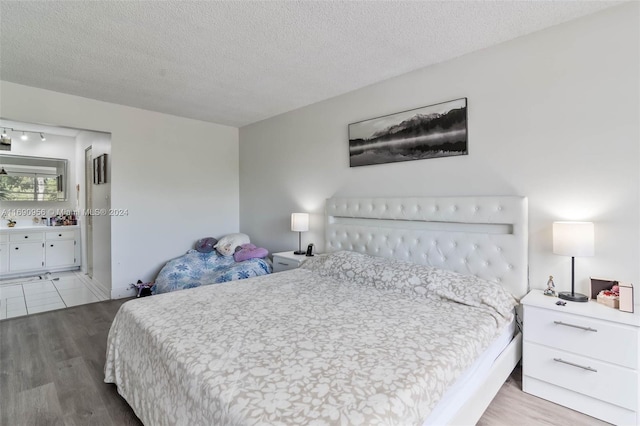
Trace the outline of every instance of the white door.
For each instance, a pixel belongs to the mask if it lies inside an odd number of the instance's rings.
[[[92,211],[93,166],[92,147],[90,147],[85,150],[85,211],[90,212],[86,214],[86,252],[87,274],[90,278],[93,278],[93,218],[90,213]]]

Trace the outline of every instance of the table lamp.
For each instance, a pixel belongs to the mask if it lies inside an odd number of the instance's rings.
[[[292,213],[291,218],[291,230],[299,233],[299,250],[294,252],[294,254],[299,255],[304,255],[305,253],[301,248],[301,233],[309,230],[309,213]]]
[[[594,224],[591,222],[553,222],[553,253],[560,255],[571,256],[571,292],[559,292],[558,297],[565,300],[580,302],[588,302],[588,296],[579,293],[575,293],[575,257],[585,257],[594,255]]]

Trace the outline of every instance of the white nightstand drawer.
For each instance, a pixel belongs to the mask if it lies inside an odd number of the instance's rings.
[[[277,256],[274,256],[273,261],[273,272],[280,272],[288,270],[295,269],[299,266],[299,262],[281,257]]]
[[[309,258],[304,255],[297,255],[292,251],[287,252],[281,252],[273,254],[273,273],[281,272],[297,268]]]
[[[524,339],[528,342],[533,342],[589,357],[603,360],[633,369],[637,369],[637,351],[638,341],[637,330],[633,327],[609,322],[582,316],[559,312],[533,307],[527,307],[524,318]]]
[[[603,401],[635,411],[637,407],[637,397],[638,393],[637,384],[638,379],[636,371],[610,364],[607,360],[602,361],[593,359],[532,343],[525,342],[523,348],[527,356],[523,363],[524,370],[523,374]]]

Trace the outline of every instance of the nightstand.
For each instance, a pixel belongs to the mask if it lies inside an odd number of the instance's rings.
[[[273,254],[273,272],[275,273],[298,268],[305,260],[311,258],[304,255],[294,255],[292,250],[287,252],[281,252]]]
[[[593,301],[584,303],[567,301],[565,306],[556,305],[558,298],[543,295],[542,290],[532,290],[521,302],[523,306],[523,391],[611,423],[622,425],[640,425],[638,413],[639,401],[638,384],[640,315],[618,311]]]

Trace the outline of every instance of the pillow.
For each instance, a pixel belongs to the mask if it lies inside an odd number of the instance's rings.
[[[207,237],[201,239],[196,242],[195,247],[196,250],[201,253],[209,253],[213,251],[215,246],[218,241],[218,240],[212,237]]]
[[[499,323],[504,320],[510,321],[513,315],[513,308],[519,304],[509,292],[496,282],[483,279],[476,276],[463,274],[451,271],[433,268],[426,290],[432,295],[450,301],[484,310],[494,317]]]
[[[265,248],[257,247],[252,244],[244,244],[236,248],[236,251],[233,255],[235,261],[240,262],[251,259],[258,258],[263,258],[267,256],[268,252]]]
[[[383,290],[388,290],[420,296],[424,296],[427,292],[428,281],[433,268],[400,260],[378,257],[360,253],[347,251],[340,251],[326,255],[317,256],[305,262],[300,268],[312,270],[323,276],[331,277],[340,281],[348,281],[360,285],[372,287]]]
[[[511,320],[513,309],[517,302],[510,293],[497,283],[474,276],[412,263],[400,260],[377,257],[349,251],[340,251],[326,255],[317,256],[303,263],[300,268],[310,270],[322,276],[333,278],[339,281],[407,294],[411,297],[436,298],[470,306],[485,311],[494,317],[498,323]]]
[[[232,256],[239,245],[251,243],[248,235],[241,233],[234,233],[225,236],[218,241],[214,248],[221,254],[225,256]]]

